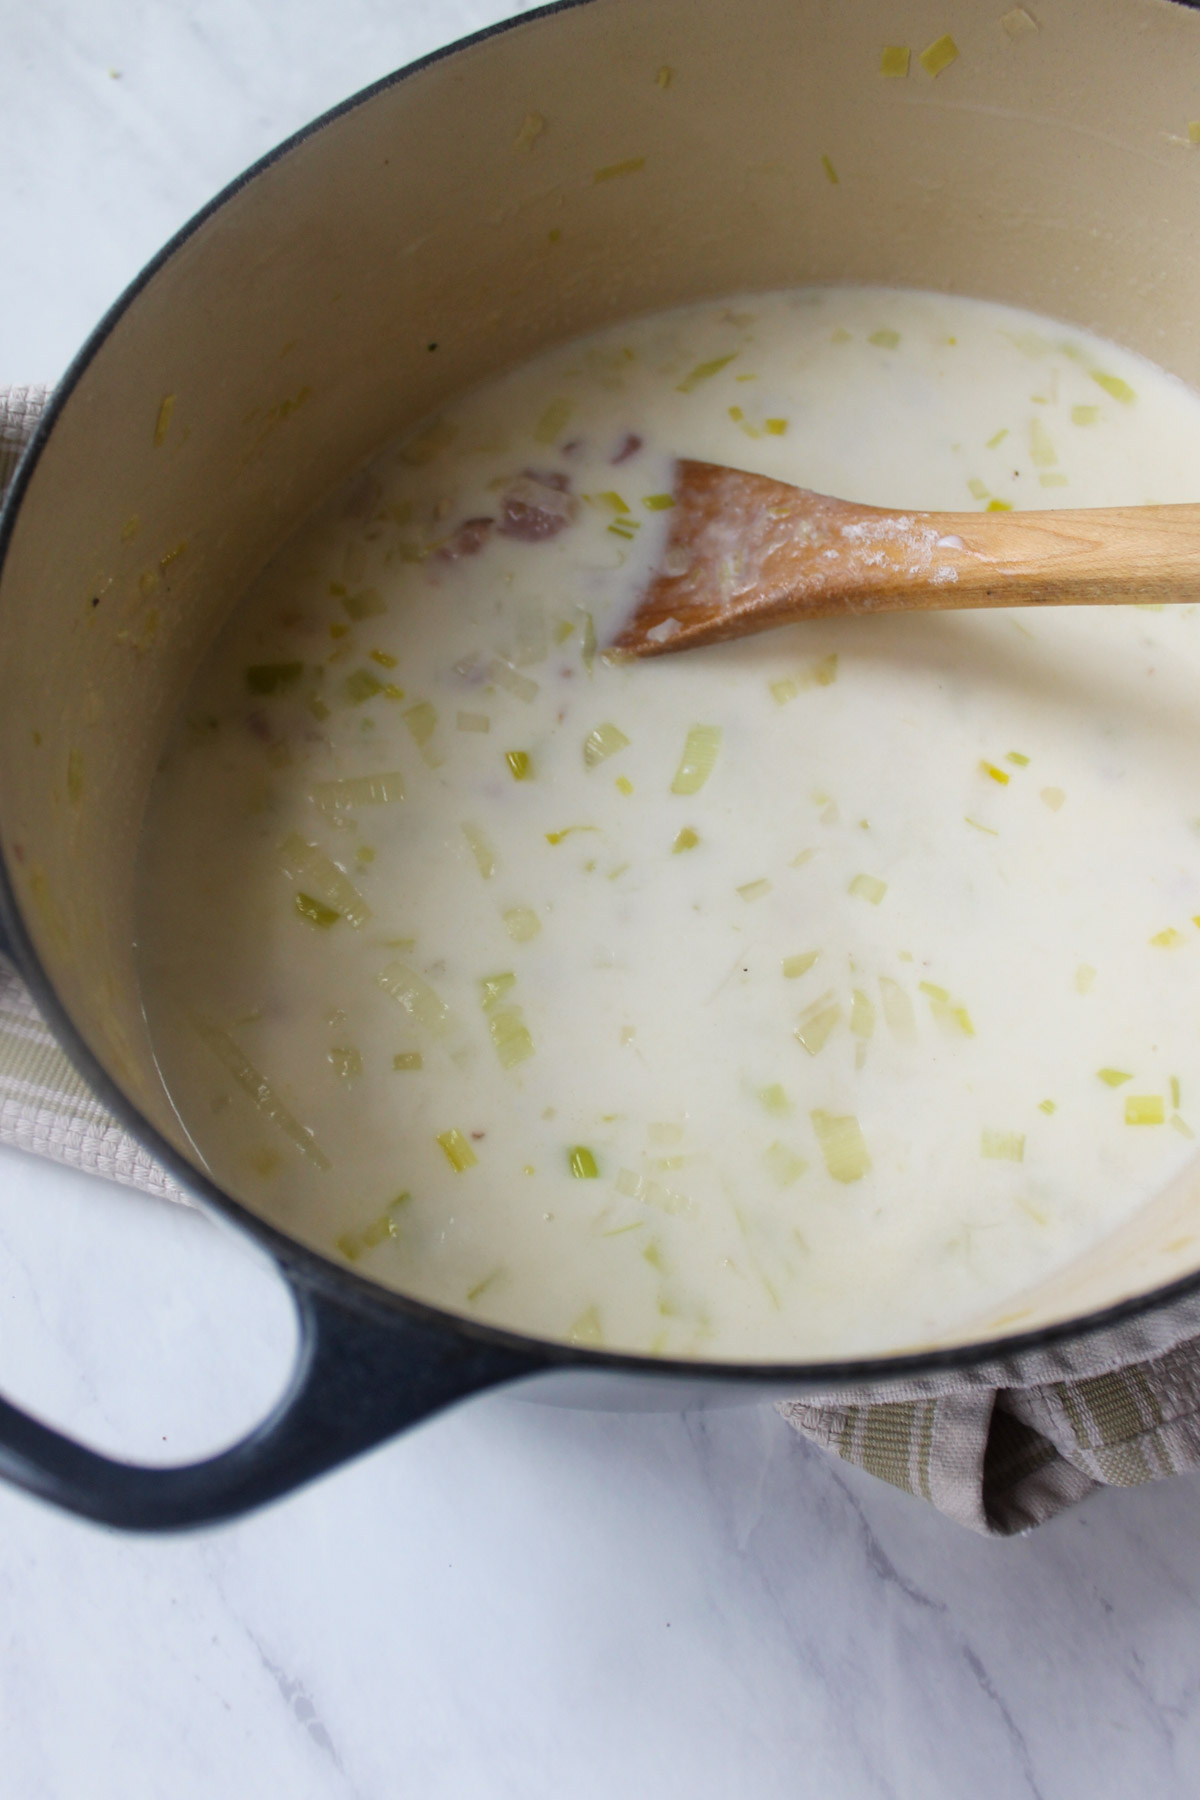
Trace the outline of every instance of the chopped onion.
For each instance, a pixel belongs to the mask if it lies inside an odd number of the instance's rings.
[[[515,781],[524,781],[532,778],[532,762],[528,753],[521,750],[510,750],[505,753],[505,760]]]
[[[538,683],[520,673],[512,663],[503,658],[498,657],[492,659],[487,666],[487,678],[526,703],[531,703],[539,691]]]
[[[1009,1131],[995,1130],[984,1128],[981,1133],[981,1155],[986,1159],[1022,1162],[1024,1158],[1025,1139],[1024,1135]]]
[[[801,1016],[793,1035],[807,1052],[814,1056],[821,1051],[841,1017],[841,1008],[833,999],[832,989],[813,1003]]]
[[[1185,940],[1183,934],[1173,928],[1168,927],[1152,936],[1148,941],[1152,946],[1164,948],[1177,948],[1184,944]]]
[[[415,1023],[431,1031],[441,1030],[449,1015],[449,1008],[429,983],[400,960],[393,960],[377,976],[378,984],[400,1005],[406,1010]]]
[[[629,745],[630,740],[618,727],[610,723],[604,723],[593,729],[585,740],[583,750],[585,766],[591,769]]]
[[[624,774],[615,779],[615,785],[622,794],[629,796],[635,792],[634,785]]]
[[[1165,1121],[1165,1106],[1163,1098],[1157,1095],[1130,1095],[1125,1100],[1124,1114],[1126,1125],[1162,1125]]]
[[[480,979],[481,1005],[486,1012],[515,985],[516,977],[514,973],[505,971]]]
[[[254,1066],[230,1034],[197,1015],[189,1015],[189,1020],[198,1037],[249,1097],[257,1108],[314,1166],[324,1171],[331,1167],[329,1159],[319,1147],[311,1130],[296,1120],[266,1079]]]
[[[293,833],[286,838],[280,848],[280,861],[285,874],[294,881],[305,881],[305,890],[345,917],[352,926],[359,929],[371,916],[371,911],[362,895],[335,862],[318,846]]]
[[[342,915],[335,909],[325,906],[322,902],[303,892],[297,892],[293,899],[296,912],[312,924],[326,930],[341,920]]]
[[[1132,1079],[1132,1074],[1114,1068],[1106,1067],[1097,1071],[1098,1078],[1108,1086],[1115,1088]]]
[[[1076,970],[1073,983],[1076,991],[1082,995],[1090,991],[1096,977],[1096,969],[1088,965],[1080,964]]]
[[[507,1070],[534,1055],[534,1046],[519,1006],[490,1008],[487,1015],[489,1032],[500,1063]]]
[[[461,829],[474,857],[481,876],[485,879],[490,879],[495,870],[495,855],[484,834],[474,824],[463,822]]]
[[[872,1165],[857,1117],[853,1115],[835,1115],[822,1109],[811,1111],[810,1118],[830,1176],[842,1183],[855,1182],[870,1170]]]
[[[346,1081],[352,1081],[361,1076],[363,1068],[361,1053],[354,1046],[333,1046],[328,1053],[328,1061],[339,1078]]]
[[[916,1021],[912,1003],[906,991],[892,978],[880,977],[880,986],[884,1017],[893,1035],[900,1041],[912,1042],[916,1035]]]
[[[598,1346],[603,1344],[604,1340],[600,1316],[596,1305],[591,1305],[580,1314],[568,1331],[568,1341],[574,1344],[589,1346]]]
[[[571,1175],[578,1179],[593,1179],[598,1177],[599,1171],[595,1156],[591,1149],[586,1146],[575,1146],[569,1151],[568,1162]]]
[[[681,795],[693,795],[705,785],[715,765],[721,742],[722,733],[720,727],[709,725],[694,725],[689,728],[681,761],[671,785],[671,792]]]
[[[891,78],[906,78],[909,73],[911,53],[909,47],[885,46],[881,52],[880,72],[883,76]]]
[[[878,907],[887,891],[887,884],[875,877],[865,874],[859,874],[852,879],[848,889],[849,893],[865,899]]]
[[[879,328],[868,335],[868,342],[878,347],[894,349],[900,345],[900,334],[892,328]]]
[[[793,678],[788,677],[769,683],[770,692],[779,705],[785,705],[798,696],[800,689],[799,683]]]
[[[919,61],[930,76],[934,78],[956,60],[959,54],[958,48],[952,36],[946,34],[936,40],[920,53]]]
[[[821,953],[819,950],[806,953],[801,953],[782,958],[782,974],[787,979],[795,979],[804,975],[820,959]]]
[[[387,612],[387,605],[379,589],[368,588],[356,593],[342,595],[341,605],[352,621],[360,622],[368,618],[380,616]]]
[[[350,704],[358,706],[384,692],[383,685],[373,673],[364,669],[357,669],[347,676],[341,685],[342,694]]]
[[[692,827],[682,827],[672,845],[672,854],[679,854],[697,846],[700,841],[699,835]]]
[[[388,804],[401,801],[405,798],[405,788],[402,774],[398,771],[388,771],[364,776],[316,782],[309,791],[309,798],[323,810],[335,813],[359,806]]]
[[[417,1051],[397,1052],[393,1057],[393,1068],[397,1071],[420,1071],[423,1067],[423,1057],[421,1052]]]
[[[1031,421],[1029,431],[1032,461],[1039,468],[1053,467],[1058,460],[1054,445],[1041,419],[1035,416]]]
[[[453,1128],[436,1135],[436,1141],[442,1149],[453,1170],[457,1173],[464,1172],[477,1164],[478,1159],[465,1135],[459,1129]]]
[[[768,878],[761,878],[739,886],[737,891],[744,901],[750,902],[763,897],[772,890],[772,884]]]
[[[1041,790],[1040,798],[1053,811],[1060,810],[1066,799],[1065,791],[1057,787],[1046,787]]]
[[[870,1038],[874,1030],[875,1016],[874,1005],[865,992],[857,988],[853,990],[849,1022],[849,1028],[854,1035],[865,1041]]]
[[[514,942],[521,943],[530,941],[539,935],[542,928],[540,920],[534,910],[524,905],[507,909],[503,914],[503,920],[507,933]]]
[[[488,733],[490,729],[490,720],[487,715],[466,711],[458,711],[456,717],[456,726],[459,731],[475,733]]]
[[[1132,404],[1136,398],[1136,393],[1125,381],[1118,377],[1098,371],[1091,371],[1093,380],[1112,397],[1125,404]]]
[[[683,393],[689,393],[698,385],[716,375],[736,358],[737,351],[727,355],[696,364],[684,380],[677,384],[676,391]]]
[[[774,1083],[760,1090],[758,1096],[765,1110],[771,1114],[785,1115],[790,1113],[792,1109],[782,1084]]]
[[[551,445],[557,442],[570,419],[574,410],[574,404],[569,398],[559,397],[554,400],[546,407],[534,428],[533,435],[536,442],[545,445]]]
[[[793,1184],[805,1171],[808,1165],[806,1161],[783,1143],[776,1141],[767,1148],[763,1156],[767,1169],[779,1186],[783,1187]]]
[[[404,721],[423,759],[430,768],[437,768],[443,760],[433,747],[432,742],[438,720],[437,712],[431,702],[421,701],[407,709],[403,715]]]

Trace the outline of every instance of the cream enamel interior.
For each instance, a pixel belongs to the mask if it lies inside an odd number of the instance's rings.
[[[1167,0],[1047,0],[1036,31],[1010,38],[994,4],[961,3],[953,12],[959,60],[939,78],[881,79],[878,53],[899,34],[895,7],[866,0],[852,9],[788,0],[594,0],[546,19],[532,19],[379,91],[278,158],[194,230],[123,312],[76,382],[24,497],[0,583],[0,777],[4,850],[36,950],[87,1043],[136,1105],[183,1150],[140,1020],[130,945],[134,850],[148,783],[174,707],[231,601],[291,527],[344,473],[451,393],[552,343],[631,314],[739,290],[851,279],[992,296],[1066,319],[1137,349],[1192,384],[1200,383],[1195,203],[1200,157],[1186,142],[1200,20]],[[1200,1179],[1189,1176],[1088,1258],[1033,1296],[1014,1330],[1065,1318],[1155,1287],[1200,1266]],[[917,51],[946,29],[942,14],[906,8],[902,34]],[[636,176],[597,182],[595,172],[640,157]]]

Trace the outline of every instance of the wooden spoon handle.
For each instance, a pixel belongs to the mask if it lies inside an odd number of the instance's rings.
[[[649,655],[746,635],[790,621],[883,611],[1200,600],[1200,504],[1061,511],[966,513],[900,512],[849,503],[721,466],[680,461],[664,565],[613,647],[623,653]]]

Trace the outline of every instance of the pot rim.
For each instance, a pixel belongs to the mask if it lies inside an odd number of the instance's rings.
[[[85,1041],[55,990],[27,931],[17,902],[7,856],[0,842],[0,947],[9,952],[60,1046],[88,1086],[121,1123],[180,1183],[208,1216],[263,1248],[283,1273],[310,1291],[349,1303],[366,1316],[399,1318],[539,1362],[547,1369],[578,1368],[634,1376],[798,1390],[893,1385],[1013,1360],[1050,1347],[1076,1342],[1200,1292],[1200,1271],[1089,1313],[1021,1333],[933,1349],[803,1362],[717,1361],[663,1357],[561,1343],[482,1323],[394,1290],[336,1262],[260,1217],[191,1165],[127,1097]],[[440,47],[366,86],[304,125],[247,167],[184,223],[144,266],[102,316],[55,385],[0,509],[0,588],[17,517],[40,458],[77,385],[133,303],[198,230],[240,192],[307,141],[359,107],[435,65],[509,31],[545,25],[555,17],[606,0],[553,0]],[[1200,0],[1181,0],[1192,11]]]

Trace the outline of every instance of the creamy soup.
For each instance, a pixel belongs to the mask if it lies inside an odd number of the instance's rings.
[[[1019,1322],[1022,1291],[1128,1217],[1193,1155],[1200,1122],[1200,621],[1193,606],[900,616],[812,624],[640,665],[607,665],[602,651],[664,549],[675,457],[708,458],[881,506],[978,510],[1193,500],[1200,461],[1200,399],[1148,363],[1079,331],[997,305],[906,292],[830,288],[745,298],[641,320],[556,350],[466,396],[358,474],[294,536],[242,602],[199,673],[164,756],[145,827],[139,933],[145,1004],[164,1077],[202,1165],[262,1216],[375,1280],[458,1312],[555,1339],[670,1355],[795,1360],[893,1349]]]

